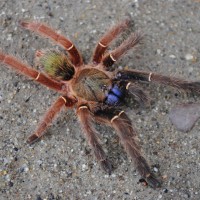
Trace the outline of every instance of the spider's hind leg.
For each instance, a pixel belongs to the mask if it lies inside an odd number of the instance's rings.
[[[67,97],[62,96],[60,97],[59,97],[49,109],[45,115],[44,116],[36,130],[33,134],[28,137],[27,142],[30,144],[34,143],[37,140],[42,137],[45,133],[45,131],[49,125],[50,125],[53,120],[61,110],[64,106],[69,107],[73,106],[74,102],[74,100]]]
[[[123,146],[124,146],[125,150],[129,155],[134,162],[137,169],[141,175],[147,182],[151,187],[155,188],[159,187],[161,183],[156,179],[154,175],[151,171],[149,166],[146,160],[141,153],[140,147],[137,141],[137,134],[135,130],[133,128],[130,120],[127,116],[123,111],[118,111],[112,107],[108,107],[104,109],[100,109],[95,112],[94,113],[95,118],[97,121],[105,123],[113,127],[116,131],[120,139]]]
[[[110,175],[112,170],[112,166],[109,160],[108,160],[102,147],[98,140],[98,138],[95,130],[92,126],[91,121],[92,121],[91,114],[88,107],[84,105],[81,105],[77,110],[77,115],[82,126],[83,131],[92,149],[97,160],[100,164],[103,169]]]
[[[128,94],[132,96],[140,105],[140,106],[144,106],[149,105],[150,101],[149,97],[148,96],[143,90],[144,89],[140,87],[136,82],[120,81],[119,82],[119,87],[122,91],[126,91],[124,93],[126,94],[128,91]]]

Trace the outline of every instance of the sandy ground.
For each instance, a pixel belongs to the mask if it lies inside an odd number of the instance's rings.
[[[200,126],[198,122],[189,134],[178,132],[169,120],[168,114],[172,107],[181,102],[199,102],[198,98],[179,94],[176,90],[161,86],[144,84],[144,88],[148,91],[153,101],[151,107],[146,109],[137,106],[129,105],[126,110],[138,132],[144,152],[156,174],[164,179],[161,188],[154,190],[139,183],[140,176],[118,143],[118,139],[113,130],[97,125],[97,129],[101,133],[102,143],[115,168],[111,176],[106,175],[100,168],[80,130],[74,111],[62,112],[58,118],[48,130],[46,135],[39,141],[30,147],[25,140],[34,130],[42,116],[58,95],[42,86],[35,83],[1,65],[0,82],[0,200],[16,200],[31,199],[35,200],[85,199],[133,199],[137,200],[174,199],[200,199],[200,168],[200,152],[199,147],[200,133]],[[33,65],[34,54],[37,49],[52,48],[51,42],[22,29],[17,25],[20,19],[36,20],[47,23],[67,36],[78,46],[84,57],[88,61],[95,45],[99,38],[108,28],[128,15],[135,21],[135,29],[140,29],[146,35],[139,51],[133,51],[117,63],[115,67],[127,67],[179,76],[191,80],[199,80],[200,74],[199,62],[200,54],[200,14],[199,10],[200,4],[199,0],[142,0],[138,1],[118,0],[103,1],[93,0],[81,1],[83,0],[71,1],[59,0],[55,1],[15,0],[0,0],[0,48],[5,52],[16,56]]]

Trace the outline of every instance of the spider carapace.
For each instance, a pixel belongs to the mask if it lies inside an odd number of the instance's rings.
[[[94,121],[108,125],[115,129],[125,150],[134,162],[136,168],[149,185],[155,188],[160,186],[160,182],[151,171],[149,164],[141,153],[141,149],[138,143],[136,130],[133,127],[130,120],[121,107],[127,95],[133,96],[141,103],[145,103],[149,100],[147,96],[140,85],[143,81],[157,83],[171,86],[180,89],[190,91],[196,93],[200,93],[200,82],[191,82],[173,77],[165,76],[155,73],[136,70],[112,70],[112,65],[131,49],[135,47],[141,42],[142,35],[138,32],[133,33],[117,47],[114,50],[108,51],[108,47],[111,42],[124,31],[130,27],[131,20],[127,19],[114,26],[103,35],[95,48],[92,59],[88,64],[84,64],[81,55],[73,43],[67,38],[59,34],[51,28],[41,23],[21,21],[20,26],[37,33],[52,40],[57,44],[64,48],[65,52],[57,50],[40,50],[36,52],[36,65],[40,66],[44,72],[39,72],[28,65],[20,61],[15,57],[0,52],[0,61],[37,82],[42,84],[56,91],[62,95],[52,105],[42,119],[35,132],[27,139],[30,144],[44,135],[44,132],[62,108],[75,108],[79,121],[82,126],[83,132],[89,143],[93,151],[96,158],[104,170],[110,174],[112,170],[112,166],[105,153],[101,145],[97,136],[97,132],[93,126]]]
[[[106,97],[108,97],[110,96],[108,91],[111,90],[112,86],[112,82],[108,75],[107,76],[104,72],[94,68],[85,68],[79,72],[76,78],[74,79],[72,88],[77,96],[78,96],[86,100],[86,101],[103,102],[105,101]]]

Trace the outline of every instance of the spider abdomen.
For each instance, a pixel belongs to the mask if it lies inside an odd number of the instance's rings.
[[[56,50],[40,50],[42,51],[37,51],[37,61],[39,66],[43,67],[46,74],[51,77],[55,79],[60,80],[66,81],[71,79],[73,76],[75,72],[74,66],[64,53],[61,52]]]
[[[72,88],[73,90],[76,94],[76,96],[80,97],[88,101],[90,101],[103,102],[107,96],[108,92],[112,86],[112,83],[110,78],[103,72],[97,69],[93,68],[85,68],[79,72],[77,76],[72,83]]]

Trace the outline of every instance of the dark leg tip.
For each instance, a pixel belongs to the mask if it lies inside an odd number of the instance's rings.
[[[156,179],[154,175],[150,174],[147,178],[146,176],[146,179],[145,179],[148,185],[153,188],[155,189],[161,187],[161,183],[157,178]]]
[[[19,26],[23,28],[27,28],[29,26],[29,22],[21,20],[18,21]]]
[[[37,135],[33,134],[29,137],[28,136],[27,142],[28,144],[32,144],[38,140],[39,138]]]
[[[106,160],[100,161],[100,166],[101,164],[102,169],[110,175],[111,175],[112,169],[112,165],[108,159],[104,159]]]

